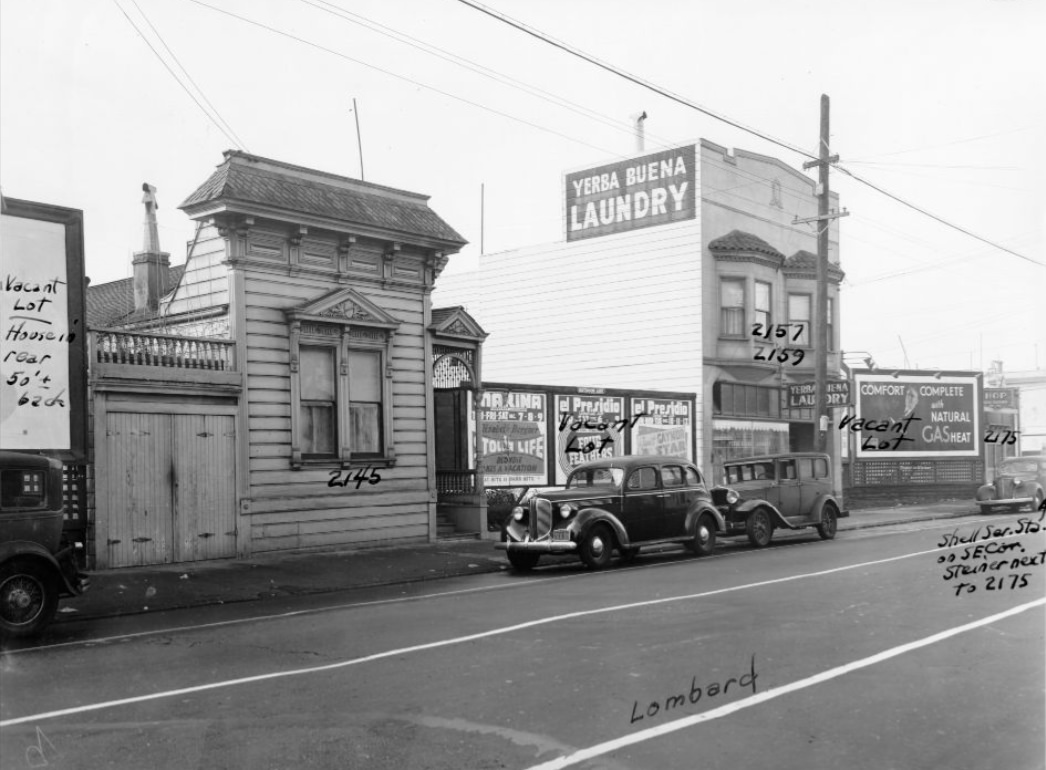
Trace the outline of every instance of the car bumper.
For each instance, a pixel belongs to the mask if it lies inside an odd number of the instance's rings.
[[[558,541],[544,540],[542,541],[503,541],[495,544],[495,549],[519,552],[548,553],[568,553],[576,551],[578,545],[572,541]]]
[[[1026,505],[1034,502],[1034,498],[1030,497],[1024,497],[1020,498],[982,500],[975,501],[983,508],[990,506],[1015,505]]]

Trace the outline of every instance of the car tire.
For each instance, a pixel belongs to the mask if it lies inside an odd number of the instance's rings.
[[[694,529],[694,535],[692,541],[692,549],[697,556],[706,556],[710,555],[714,552],[716,544],[716,529],[715,522],[711,516],[707,514],[701,514],[696,522]]]
[[[540,558],[540,554],[528,551],[507,551],[507,557],[510,563],[515,570],[523,572],[532,570],[537,564]]]
[[[1030,505],[1030,510],[1034,512],[1038,510],[1043,503],[1044,499],[1044,494],[1042,490],[1037,491]]]
[[[828,540],[834,539],[837,531],[838,523],[838,512],[834,504],[829,503],[824,506],[822,513],[822,522],[817,525],[817,530],[821,539]]]
[[[597,524],[590,528],[582,540],[579,547],[579,555],[583,563],[590,568],[595,570],[602,569],[610,562],[613,548],[613,538],[610,530],[605,524]]]
[[[56,613],[59,597],[58,576],[46,567],[30,559],[15,559],[0,567],[0,633],[15,638],[29,637],[40,633],[51,621]]]
[[[771,542],[773,531],[772,524],[768,512],[762,508],[758,508],[749,515],[746,521],[746,533],[751,544],[758,548],[766,547]]]

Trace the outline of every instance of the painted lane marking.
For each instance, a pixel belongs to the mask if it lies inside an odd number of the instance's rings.
[[[238,678],[80,706],[0,721],[2,727],[90,712],[138,703],[282,678],[330,671],[422,651],[441,648],[508,634],[522,630],[580,618],[709,597],[739,591],[785,583],[879,565],[939,552],[948,548],[935,549],[806,573],[697,593],[660,598],[545,617],[462,636],[405,647],[329,664]]]
[[[1042,598],[982,619],[949,629],[915,641],[900,645],[868,657],[836,667],[798,681],[769,690],[717,708],[589,747],[559,758],[531,766],[528,770],[559,770],[606,754],[616,750],[656,738],[705,722],[727,716],[736,712],[827,681],[906,653],[944,640],[956,635],[987,625],[1034,608],[1046,605],[1046,598]]]
[[[177,626],[131,633],[0,651],[0,657],[39,652],[69,647],[84,647],[153,636],[218,628],[255,622],[277,621],[286,618],[359,608],[456,596],[512,588],[525,588],[549,582],[591,578],[604,573],[582,573],[546,578],[532,578],[517,583],[488,586],[362,602],[347,603],[294,611],[200,624]],[[775,544],[763,549],[732,550],[701,558],[701,562],[730,557],[741,557],[776,550],[782,547],[794,548],[819,545],[820,540],[802,543],[789,542],[787,546]],[[886,528],[867,528],[863,530],[846,530],[847,534],[857,534],[860,539],[874,536],[883,537],[911,531],[927,531],[955,526],[950,522],[911,530],[893,531],[879,531]],[[621,566],[614,571],[620,573],[632,571],[676,567],[691,564],[691,559],[653,564]],[[978,518],[966,523],[975,523],[999,519],[995,518]]]

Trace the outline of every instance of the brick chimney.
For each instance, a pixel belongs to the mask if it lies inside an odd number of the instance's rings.
[[[165,280],[169,265],[169,254],[160,250],[156,210],[158,206],[155,195],[156,188],[144,182],[142,188],[144,192],[142,201],[145,205],[146,213],[144,228],[143,250],[133,255],[133,281],[135,312],[156,311],[163,292]]]

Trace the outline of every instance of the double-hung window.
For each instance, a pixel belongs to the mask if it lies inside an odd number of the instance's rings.
[[[300,392],[299,423],[301,456],[306,459],[333,458],[337,455],[339,432],[336,427],[338,423],[336,361],[337,348],[333,346],[322,346],[300,345]]]
[[[788,294],[788,310],[789,316],[788,323],[794,326],[790,331],[789,339],[794,339],[794,344],[807,347],[811,345],[810,329],[811,311],[811,294]],[[794,325],[801,325],[802,331],[795,337]]]
[[[744,279],[722,278],[720,282],[720,305],[721,309],[720,336],[745,336],[745,284]]]
[[[771,284],[760,281],[755,281],[754,288],[754,323],[762,325],[765,334],[772,322],[771,303]]]
[[[348,354],[349,423],[349,443],[353,456],[380,456],[383,451],[383,381],[380,351],[349,349]]]

